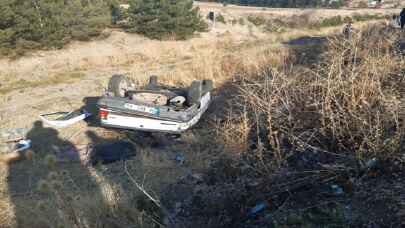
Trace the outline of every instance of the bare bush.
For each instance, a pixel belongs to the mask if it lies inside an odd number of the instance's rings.
[[[369,28],[364,31],[353,35],[351,40],[346,40],[341,37],[337,37],[329,39],[329,49],[323,56],[323,61],[315,69],[285,70],[290,68],[257,72],[253,80],[251,76],[242,80],[240,87],[243,100],[243,106],[247,107],[252,128],[256,137],[251,143],[264,145],[271,155],[271,161],[281,165],[290,152],[294,150],[305,150],[309,149],[337,153],[347,153],[355,156],[359,159],[372,156],[383,157],[387,158],[398,154],[403,136],[400,114],[401,80],[400,72],[404,65],[403,58],[393,52],[396,35],[384,29]],[[376,32],[383,35],[374,36]]]

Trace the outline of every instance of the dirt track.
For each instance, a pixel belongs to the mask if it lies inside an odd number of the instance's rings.
[[[222,4],[203,2],[196,2],[196,5],[200,7],[203,12],[216,11],[223,13],[232,12],[230,13],[236,16],[244,16],[252,14],[254,15],[259,14],[266,16],[273,17],[287,17],[295,15],[302,15],[306,14],[311,16],[315,18],[320,18],[329,17],[332,15],[351,16],[354,14],[392,14],[397,13],[401,10],[397,9],[388,9],[368,8],[352,9],[348,8],[344,9],[320,9],[280,8],[274,8],[252,7],[232,5],[223,6]]]

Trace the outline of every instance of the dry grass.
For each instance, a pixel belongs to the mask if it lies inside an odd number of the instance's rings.
[[[402,56],[393,54],[394,45],[398,38],[398,34],[387,31],[383,28],[370,27],[357,33],[349,40],[339,37],[330,38],[328,51],[322,55],[323,61],[317,66],[305,69],[297,68],[293,65],[275,68],[258,68],[252,73],[240,76],[240,95],[239,100],[243,100],[239,106],[240,117],[229,118],[232,124],[227,124],[230,132],[237,134],[244,131],[244,136],[237,138],[245,140],[242,144],[266,144],[274,159],[280,166],[289,154],[281,148],[293,147],[302,151],[315,149],[323,151],[348,153],[363,161],[372,157],[380,157],[385,159],[399,154],[401,150],[401,141],[403,137],[403,127],[401,114],[402,96],[402,83],[401,74],[404,63]],[[240,129],[253,129],[248,133],[244,130],[235,130],[234,124],[238,124]],[[253,136],[253,143],[251,139],[246,134]],[[236,135],[224,136],[232,138]]]
[[[6,86],[1,87],[0,90],[0,95],[3,95],[8,93],[12,91],[20,91],[26,89],[41,87],[45,87],[50,85],[54,85],[67,83],[71,83],[81,79],[85,76],[83,74],[79,72],[72,72],[70,73],[60,73],[50,76],[43,80],[36,81],[32,81],[21,79],[17,81],[14,81]],[[11,76],[6,76],[9,77],[13,77]]]

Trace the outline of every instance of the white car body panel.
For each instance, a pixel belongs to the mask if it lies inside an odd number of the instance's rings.
[[[107,117],[102,119],[101,120],[102,125],[111,127],[115,128],[130,129],[146,131],[154,131],[174,133],[180,133],[185,131],[195,125],[200,119],[202,115],[208,108],[211,98],[210,92],[208,92],[203,96],[201,97],[200,106],[198,113],[191,119],[187,122],[180,122],[165,120],[163,120],[156,118],[145,117],[141,116],[127,115],[104,108],[100,108],[100,111],[107,111],[108,113]]]

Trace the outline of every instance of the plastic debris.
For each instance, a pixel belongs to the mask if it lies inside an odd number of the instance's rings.
[[[31,147],[31,143],[32,141],[28,139],[26,140],[21,140],[16,144],[15,148],[15,152],[18,152],[23,151],[30,148]]]
[[[336,195],[340,195],[344,194],[344,193],[343,189],[339,186],[335,184],[333,185],[331,185],[331,189],[333,194]]]
[[[366,162],[366,168],[369,169],[370,169],[376,166],[377,160],[376,158],[373,158],[369,160]]]
[[[183,165],[185,161],[185,159],[184,155],[183,155],[179,153],[177,153],[175,157],[175,161],[179,162],[178,163],[178,164]]]
[[[1,143],[0,146],[0,155],[1,153],[5,153],[20,152],[30,148],[31,146],[31,140],[20,140],[17,142]]]
[[[26,150],[30,148],[31,146],[31,140],[27,139],[25,139],[25,135],[27,134],[29,130],[24,128],[17,128],[15,129],[0,129],[0,156],[1,154],[0,160],[10,162],[17,161],[24,157],[24,153],[19,153]]]
[[[42,114],[39,116],[41,120],[50,125],[55,127],[62,128],[73,124],[85,119],[86,118],[92,115],[92,114],[83,109],[81,110],[69,112],[56,112],[52,113]]]
[[[273,219],[273,215],[269,213],[268,213],[263,217],[267,220],[272,220]]]
[[[257,203],[259,204],[255,204],[257,205],[249,210],[249,215],[254,215],[263,210],[268,206],[264,203]]]

